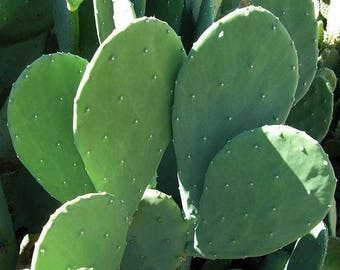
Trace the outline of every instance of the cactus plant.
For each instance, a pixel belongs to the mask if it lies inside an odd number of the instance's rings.
[[[339,88],[336,84],[340,69],[338,46],[327,41],[330,18],[317,17],[316,0],[252,0],[175,0],[165,1],[143,0],[74,0],[48,1],[0,0],[0,104],[4,104],[11,84],[26,65],[37,59],[24,70],[12,87],[7,113],[11,137],[18,159],[11,150],[11,142],[1,149],[0,177],[8,202],[1,200],[0,227],[6,222],[11,245],[7,245],[13,266],[18,260],[17,268],[28,267],[33,270],[52,269],[166,269],[173,270],[236,269],[321,269],[329,230],[331,239],[328,243],[328,258],[338,249],[330,248],[337,234],[337,215],[336,202],[340,197],[335,175],[339,176],[337,144],[339,140]],[[306,122],[309,116],[302,104],[306,101],[314,115],[327,115],[326,123]],[[40,233],[33,255],[32,266],[27,255],[36,237],[25,233]],[[321,145],[304,132],[283,124],[293,125],[308,132],[311,124]],[[48,192],[64,204],[52,216],[40,232],[49,215],[60,203],[49,196]],[[318,51],[317,42],[320,46],[319,69],[315,76]],[[0,244],[0,260],[10,258],[4,252]],[[326,258],[324,267],[338,263]],[[153,186],[170,193],[173,199],[157,190]],[[16,260],[18,244],[24,249]],[[1,130],[6,138],[7,127],[2,123]],[[61,54],[56,51],[70,51],[75,55]],[[334,5],[329,5],[329,14],[334,14]],[[43,12],[41,21],[32,17]],[[54,22],[50,23],[52,7],[54,11]],[[299,127],[296,118],[304,121]],[[15,64],[6,64],[7,58]],[[326,108],[320,99],[326,99]],[[322,148],[330,154],[330,160]]]

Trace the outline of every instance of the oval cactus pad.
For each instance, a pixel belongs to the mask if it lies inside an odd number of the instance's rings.
[[[115,30],[100,46],[87,68],[79,87],[75,101],[74,114],[74,133],[76,144],[97,191],[108,191],[126,202],[132,216],[147,186],[155,175],[159,163],[171,137],[171,120],[170,113],[176,76],[185,56],[183,48],[179,38],[173,30],[165,23],[153,18],[143,18],[136,20],[123,30]]]
[[[293,102],[298,79],[296,50],[286,30],[275,16],[261,8],[250,7],[239,9],[222,18],[207,29],[195,44],[179,73],[176,86],[173,118],[174,142],[178,163],[182,199],[187,217],[195,213],[201,194],[205,173],[209,163],[216,153],[227,141],[243,131],[267,124],[278,124],[283,123]],[[247,28],[247,34],[242,30]]]
[[[212,258],[229,258],[254,257],[270,253],[286,245],[307,233],[323,219],[331,206],[336,184],[336,180],[330,162],[319,144],[305,133],[287,126],[264,126],[264,127],[242,133],[225,145],[212,161],[207,172],[204,189],[200,203],[200,219],[196,230],[195,247],[200,253]]]
[[[87,64],[86,60],[71,54],[62,54],[58,53],[41,57],[24,70],[12,88],[8,105],[8,124],[15,151],[24,165],[44,188],[54,197],[62,202],[72,199],[79,195],[95,191],[92,183],[85,171],[83,163],[75,145],[72,131],[73,101],[77,88]]]
[[[95,194],[86,194],[66,203],[55,212],[44,227],[36,244],[32,260],[32,270],[61,269],[69,270],[88,269],[105,269],[118,270],[125,246],[126,240],[127,230],[129,222],[125,205],[120,201],[109,194],[105,193],[97,193]]]

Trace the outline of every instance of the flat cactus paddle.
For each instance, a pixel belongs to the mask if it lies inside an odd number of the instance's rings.
[[[8,105],[8,125],[14,148],[20,160],[41,185],[54,197],[60,201],[64,202],[82,194],[93,192],[94,188],[86,172],[80,156],[74,144],[72,129],[73,105],[73,98],[88,61],[74,55],[57,53],[43,56],[34,62],[24,70],[15,83],[11,92]]]
[[[336,185],[336,181],[332,167],[326,155],[319,144],[305,133],[290,127],[289,126],[266,126],[245,132],[234,138],[222,148],[212,161],[207,172],[199,210],[200,214],[195,236],[195,247],[198,252],[209,258],[232,258],[255,257],[270,253],[292,242],[307,233],[323,219],[331,207]]]
[[[107,191],[124,200],[132,216],[147,186],[155,176],[159,163],[171,137],[171,119],[170,114],[176,75],[185,57],[182,45],[178,36],[167,24],[156,19],[144,17],[136,20],[124,29],[114,31],[99,48],[88,66],[81,82],[75,99],[74,114],[74,133],[76,145],[97,191]]]
[[[97,193],[80,196],[66,203],[58,209],[51,217],[44,227],[38,240],[35,247],[32,259],[32,270],[61,269],[77,270],[78,269],[105,269],[118,270],[125,246],[125,242],[129,223],[125,206],[121,201],[106,193]]]

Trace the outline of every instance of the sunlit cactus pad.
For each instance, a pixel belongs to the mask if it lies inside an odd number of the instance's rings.
[[[125,246],[125,241],[129,220],[127,216],[127,211],[124,204],[120,201],[107,193],[99,193],[80,196],[73,200],[66,203],[55,212],[44,227],[38,240],[35,246],[32,262],[32,270],[60,269],[71,270],[76,270],[80,268],[93,269],[105,269],[118,270]]]
[[[319,144],[305,133],[287,126],[264,126],[264,127],[242,133],[225,145],[212,161],[207,172],[202,197],[200,203],[200,216],[196,234],[196,249],[207,257],[214,258],[237,258],[258,256],[272,252],[286,245],[307,233],[325,217],[332,203],[336,180],[329,161]]]
[[[184,50],[178,36],[167,24],[156,19],[143,17],[134,21],[125,29],[113,32],[99,48],[88,66],[81,82],[75,99],[74,116],[74,130],[75,142],[97,191],[107,191],[117,196],[126,202],[132,216],[147,186],[155,176],[159,162],[170,140],[171,134],[171,120],[170,113],[176,76],[185,56]]]
[[[12,89],[8,105],[8,125],[15,150],[20,160],[43,187],[54,197],[63,202],[70,200],[79,195],[95,191],[91,182],[87,175],[82,161],[74,143],[72,128],[73,108],[73,100],[79,83],[87,64],[86,60],[74,55],[57,53],[43,56],[34,62],[24,70],[15,83]]]

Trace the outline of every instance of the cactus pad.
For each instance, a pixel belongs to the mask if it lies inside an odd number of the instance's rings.
[[[284,122],[292,104],[298,79],[296,51],[288,33],[276,17],[262,8],[249,7],[234,11],[218,21],[208,28],[195,44],[179,73],[176,85],[173,118],[174,143],[178,163],[181,193],[184,209],[187,217],[194,213],[198,206],[204,180],[204,176],[209,163],[216,153],[228,140],[245,130],[268,124],[279,124]],[[247,36],[242,33],[242,29],[248,29]]]
[[[325,217],[331,206],[335,190],[336,180],[330,162],[319,144],[305,133],[287,126],[264,126],[264,127],[242,133],[225,145],[212,161],[207,172],[206,179],[199,209],[200,217],[195,236],[195,249],[209,258],[227,258],[254,257],[272,252],[286,245],[307,233]]]
[[[122,31],[116,31],[101,45],[88,66],[79,87],[75,102],[74,132],[76,144],[86,166],[88,172],[97,190],[110,192],[126,202],[131,214],[133,214],[147,186],[155,176],[158,165],[169,142],[171,134],[171,123],[170,112],[176,75],[185,57],[181,42],[175,32],[165,23],[153,18],[142,18],[135,21]]]
[[[328,242],[328,231],[324,223],[320,222],[316,227],[312,229],[310,233],[302,237],[297,241],[292,254],[286,266],[286,270],[306,269],[313,270],[321,270],[326,254]]]
[[[77,87],[85,69],[87,61],[77,56],[69,54],[54,54],[41,57],[24,70],[12,88],[8,105],[8,124],[14,148],[21,161],[44,188],[54,197],[63,202],[71,199],[79,195],[94,191],[93,186],[85,171],[82,161],[75,147],[72,130],[73,100]]]
[[[110,0],[93,0],[94,6],[95,13],[94,11],[96,26],[98,39],[101,44],[110,34],[111,34],[115,27],[113,17],[113,2]]]
[[[132,222],[128,232],[127,243],[121,266],[121,270],[140,270],[159,269],[170,270],[177,269],[186,256],[185,249],[187,235],[188,225],[183,219],[181,211],[174,201],[168,196],[156,190],[147,189],[145,193]]]
[[[80,268],[93,269],[105,269],[118,270],[125,246],[128,224],[127,212],[125,206],[121,201],[106,193],[99,193],[95,194],[86,194],[66,203],[55,212],[44,227],[36,244],[32,260],[32,270],[63,269],[76,270]]]
[[[298,129],[304,131],[315,139],[320,142],[326,135],[328,131],[329,127],[331,123],[333,111],[333,95],[331,91],[331,87],[328,81],[323,77],[316,77],[313,82],[310,89],[307,93],[292,109],[287,119],[286,124]]]

